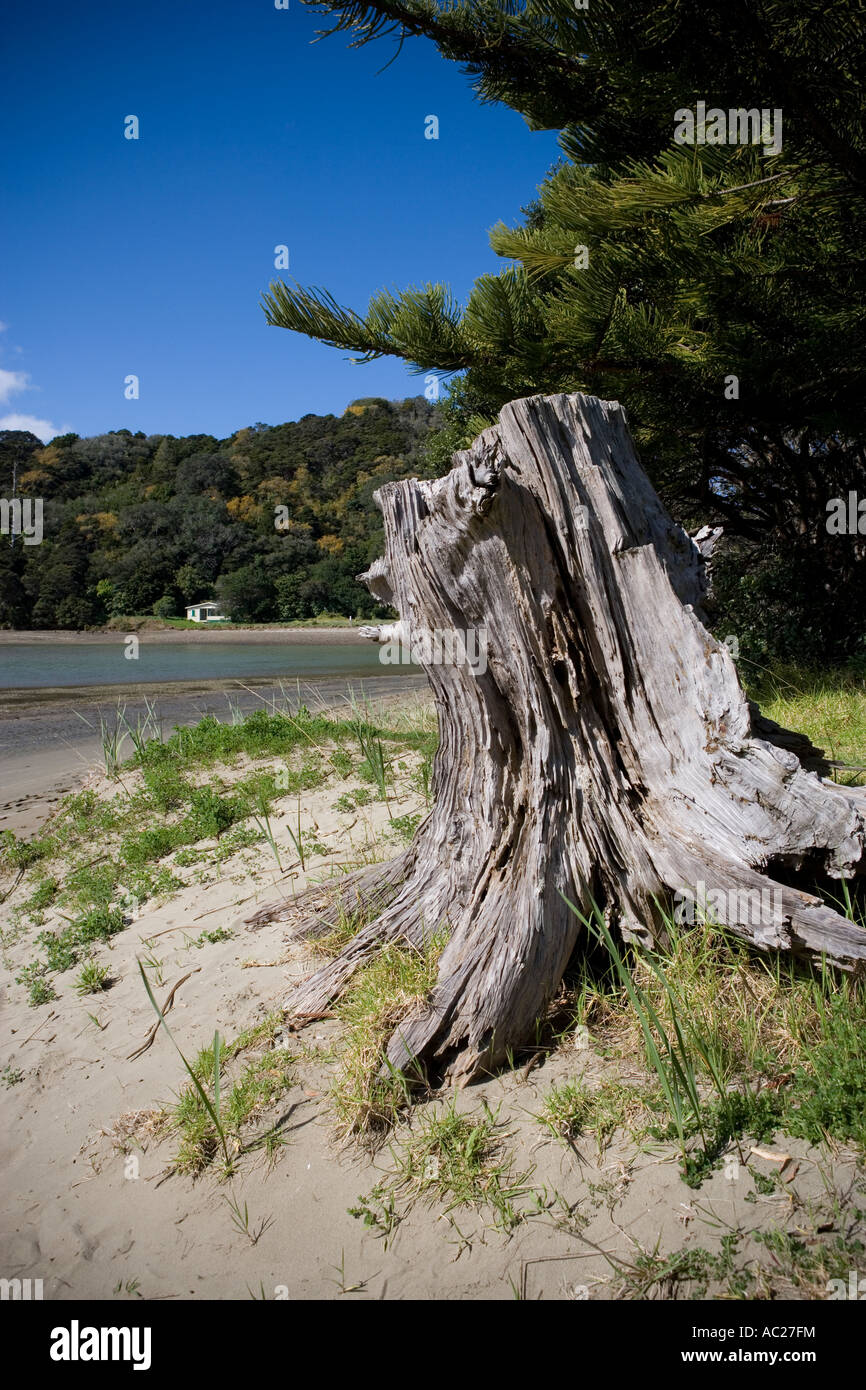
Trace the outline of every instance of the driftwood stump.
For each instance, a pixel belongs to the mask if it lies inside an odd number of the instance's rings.
[[[393,1034],[387,1056],[399,1067],[413,1059],[438,1075],[465,1082],[526,1042],[576,948],[582,925],[563,900],[600,905],[610,926],[646,945],[665,931],[657,900],[705,891],[717,920],[761,949],[790,950],[858,970],[866,958],[866,932],[796,885],[826,875],[840,879],[866,870],[866,792],[827,781],[819,749],[762,718],[744,695],[729,651],[711,636],[700,617],[706,586],[702,548],[670,519],[638,461],[619,405],[578,394],[513,401],[440,480],[387,483],[375,497],[384,515],[386,554],[360,579],[398,611],[403,638],[453,631],[485,634],[486,667],[425,661],[442,731],[432,782],[434,805],[409,848],[391,863],[351,875],[332,890],[330,910],[301,919],[298,935],[322,932],[338,910],[364,909],[368,922],[343,951],[293,992],[285,1006],[298,1019],[323,1012],[375,950],[400,939],[419,947],[445,926],[450,933],[433,993]],[[775,910],[754,915],[755,896],[770,889]],[[252,922],[290,915],[283,906],[263,909]],[[321,888],[288,911],[313,907]],[[394,637],[394,627],[370,632],[381,640]]]

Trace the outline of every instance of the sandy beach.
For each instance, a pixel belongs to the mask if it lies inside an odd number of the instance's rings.
[[[601,1016],[520,1051],[512,1065],[463,1091],[433,1090],[372,1147],[341,1130],[337,1099],[351,1052],[351,1023],[338,1004],[297,1032],[285,1024],[282,1008],[292,988],[323,964],[320,945],[298,938],[294,899],[309,887],[323,906],[329,883],[358,867],[391,860],[407,844],[430,804],[430,772],[416,743],[389,745],[387,792],[378,796],[353,734],[336,761],[317,741],[280,757],[265,753],[189,765],[191,782],[229,808],[246,779],[289,775],[300,790],[275,798],[265,838],[259,817],[248,815],[227,833],[141,854],[142,837],[157,836],[181,814],[154,810],[140,769],[105,776],[99,725],[123,708],[132,724],[156,702],[164,735],[210,714],[229,726],[254,710],[347,713],[358,698],[382,729],[435,729],[425,676],[404,670],[359,682],[222,680],[0,691],[1,830],[57,837],[49,859],[0,875],[0,996],[5,1028],[0,1097],[0,1154],[6,1198],[0,1220],[0,1248],[8,1278],[43,1279],[46,1299],[416,1299],[588,1301],[637,1298],[822,1299],[830,1277],[848,1269],[862,1231],[866,1187],[859,1150],[839,1142],[820,1147],[780,1131],[733,1143],[696,1189],[686,1183],[672,1135],[647,1131],[658,1106],[639,1046],[619,1052],[621,1033]],[[120,929],[46,977],[39,960],[74,927],[77,892],[90,892],[116,865],[144,874],[143,900],[121,898]],[[192,1060],[212,1043],[216,1029],[228,1050],[223,1085],[227,1107],[244,1113],[226,1141],[229,1169],[181,1117],[190,1104],[188,1076],[175,1044]],[[484,1135],[483,1179],[467,1193],[437,1186],[440,1169],[419,1168],[417,1143],[453,1123]],[[553,1108],[577,1089],[596,1107],[595,1129],[571,1133]],[[158,1027],[141,977],[142,967],[170,1021],[173,1041]],[[346,641],[332,630],[283,631],[286,643]],[[75,973],[84,962],[108,975],[105,986],[84,994]],[[211,642],[212,634],[178,632],[178,643]],[[222,641],[261,641],[257,631],[219,635]],[[809,1258],[787,1258],[799,1241]],[[839,1230],[850,1243],[834,1251]]]
[[[146,715],[148,702],[157,706],[163,730],[194,723],[208,713],[221,720],[232,719],[234,711],[246,714],[257,708],[298,707],[301,703],[332,708],[354,697],[376,699],[424,687],[424,677],[418,670],[348,680],[324,679],[277,682],[260,677],[135,682],[111,685],[47,686],[0,690],[0,831],[8,828],[19,834],[32,834],[63,795],[80,785],[92,768],[102,765],[101,718],[112,724],[120,706],[132,723]],[[139,621],[133,628],[78,632],[64,630],[0,631],[0,666],[3,646],[29,645],[35,647],[117,644],[121,649],[128,632],[179,648],[261,644],[287,647],[370,647],[355,627],[174,629]]]
[[[62,797],[82,784],[92,769],[102,766],[101,717],[112,725],[121,706],[132,723],[146,715],[148,702],[157,708],[165,734],[177,726],[194,724],[206,714],[230,722],[234,711],[247,714],[256,709],[286,708],[296,708],[304,702],[312,709],[347,707],[352,699],[390,699],[427,686],[421,673],[367,678],[360,680],[303,681],[291,688],[275,686],[271,681],[174,682],[162,685],[61,688],[0,692],[0,831],[8,829],[20,835],[34,833]]]
[[[431,1094],[376,1149],[340,1140],[331,1097],[346,1036],[340,1019],[328,1014],[297,1033],[284,1027],[278,1011],[288,991],[323,959],[309,944],[294,938],[293,897],[358,865],[392,857],[406,840],[400,831],[426,812],[417,752],[397,753],[387,801],[360,794],[357,766],[276,807],[271,820],[279,862],[261,840],[233,850],[212,839],[170,859],[174,885],[134,909],[125,929],[97,948],[111,978],[110,989],[80,997],[72,969],[53,976],[57,997],[32,1009],[18,978],[33,956],[40,924],[22,927],[35,882],[6,876],[0,912],[4,946],[0,990],[5,1020],[4,1087],[0,1092],[0,1152],[6,1197],[0,1233],[6,1275],[44,1280],[45,1299],[341,1299],[609,1299],[737,1296],[734,1268],[751,1271],[758,1297],[818,1296],[761,1244],[765,1233],[789,1227],[811,1246],[850,1224],[863,1180],[854,1154],[836,1144],[829,1153],[780,1135],[712,1172],[698,1194],[683,1182],[671,1143],[636,1144],[626,1128],[570,1141],[539,1121],[554,1086],[641,1088],[647,1079],[636,1062],[617,1060],[596,1025],[567,1033],[553,1050],[522,1053],[517,1065],[464,1091]],[[229,1177],[209,1151],[191,1172],[177,1106],[190,1084],[175,1046],[157,1026],[140,974],[142,960],[182,1053],[191,1059],[219,1033],[226,1043],[247,1039],[226,1066],[225,1095],[248,1095],[251,1075],[263,1094],[232,1144]],[[406,1186],[405,1156],[425,1126],[438,1125],[450,1107],[489,1136],[488,1187],[450,1207],[427,1177]],[[95,806],[127,806],[140,788],[140,773],[126,773],[121,784],[92,772],[85,781]],[[231,797],[241,778],[279,766],[273,757],[203,770]],[[114,840],[85,839],[79,848],[91,873],[117,852]],[[414,695],[392,705],[393,719],[419,718]],[[41,913],[41,928],[62,928],[65,919],[52,907]],[[302,863],[295,850],[302,819],[308,850]],[[273,902],[282,906],[272,920],[255,915]]]

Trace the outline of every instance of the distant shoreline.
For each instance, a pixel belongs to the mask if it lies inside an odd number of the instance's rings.
[[[135,634],[140,640],[185,644],[210,643],[240,643],[249,642],[300,645],[308,644],[329,645],[352,643],[365,646],[366,640],[359,635],[359,627],[312,627],[308,628],[274,627],[228,628],[203,625],[200,630],[154,627],[105,628],[83,631],[61,630],[0,630],[0,645],[64,643],[75,644],[97,644],[112,641],[122,644],[128,634]]]

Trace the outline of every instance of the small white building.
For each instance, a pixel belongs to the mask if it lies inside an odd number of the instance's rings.
[[[198,604],[187,606],[185,610],[187,620],[197,622],[213,622],[230,621],[230,618],[219,611],[220,605],[213,601],[207,601]]]

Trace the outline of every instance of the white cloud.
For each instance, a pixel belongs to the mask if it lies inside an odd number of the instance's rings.
[[[59,434],[68,432],[68,429],[61,429],[48,420],[26,414],[10,414],[0,418],[0,430],[16,430],[29,431],[46,443]]]
[[[5,332],[8,326],[5,322],[0,321],[0,333]]]
[[[47,419],[24,413],[11,413],[0,418],[0,430],[16,430],[29,431],[46,443],[58,435],[72,432],[69,424],[59,427]],[[33,387],[28,373],[0,368],[0,403],[4,404],[14,395],[37,388]],[[0,332],[5,331],[6,325],[0,321]]]
[[[30,388],[29,374],[22,372],[10,371],[0,368],[0,402],[6,402],[12,395],[17,394]]]

